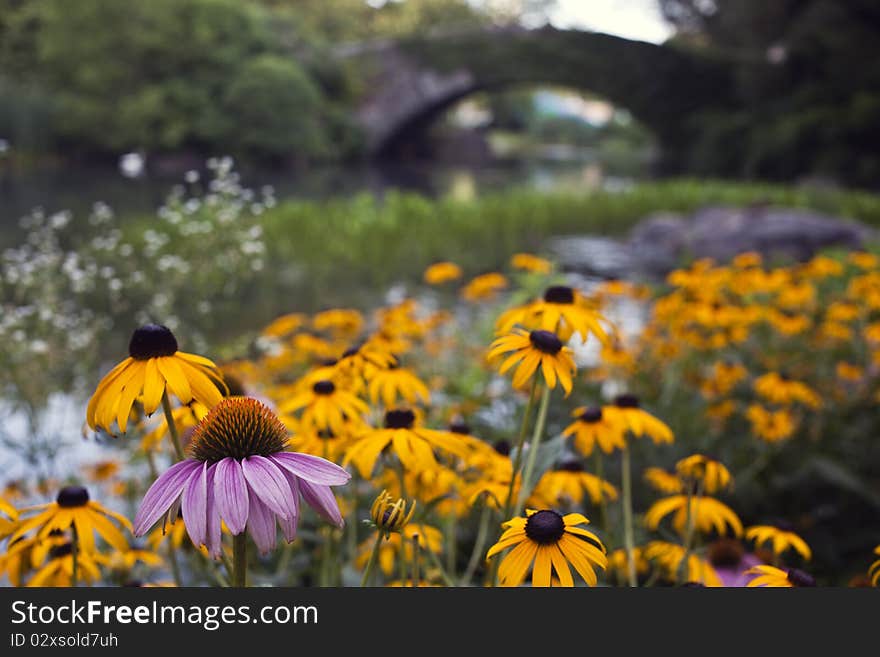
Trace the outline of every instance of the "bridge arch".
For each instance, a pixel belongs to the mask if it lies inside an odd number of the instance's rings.
[[[374,44],[368,49],[347,53],[365,64],[367,72],[365,91],[356,116],[365,136],[367,155],[377,157],[389,151],[404,134],[430,124],[434,119],[463,98],[480,91],[493,91],[513,86],[550,84],[592,92],[627,110],[657,136],[667,168],[675,168],[675,163],[699,113],[733,105],[730,68],[724,63],[666,45],[659,45],[598,33],[545,28],[535,30],[515,29],[494,29],[463,33],[430,35],[420,39]]]

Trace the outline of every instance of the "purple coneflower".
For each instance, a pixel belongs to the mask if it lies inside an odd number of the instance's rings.
[[[196,546],[204,545],[215,559],[221,555],[221,519],[238,541],[243,540],[246,529],[263,555],[269,552],[276,546],[276,518],[286,540],[290,542],[295,539],[301,497],[323,518],[341,528],[344,523],[330,486],[345,484],[350,480],[350,473],[331,462],[315,456],[286,451],[287,430],[270,409],[255,399],[234,396],[218,403],[194,429],[189,447],[190,457],[173,465],[155,481],[146,494],[136,515],[134,526],[136,536],[144,535],[163,515],[172,521],[181,509],[188,535]]]

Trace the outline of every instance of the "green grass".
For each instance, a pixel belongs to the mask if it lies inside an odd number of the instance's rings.
[[[501,267],[512,253],[523,250],[539,253],[546,238],[563,234],[621,235],[648,214],[659,211],[688,212],[709,204],[747,205],[760,202],[816,210],[880,226],[880,196],[864,192],[762,184],[682,179],[664,182],[640,184],[622,192],[554,193],[520,190],[484,195],[472,200],[432,199],[413,194],[394,192],[379,200],[367,195],[328,201],[284,201],[264,216],[264,226],[274,261],[289,264],[284,275],[290,280],[301,278],[303,293],[313,295],[322,306],[340,301],[344,287],[376,289],[396,281],[416,281],[427,264],[442,259],[454,260],[472,275]]]

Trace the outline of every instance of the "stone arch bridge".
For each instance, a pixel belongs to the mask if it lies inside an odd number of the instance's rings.
[[[533,30],[507,28],[434,35],[403,41],[392,41],[341,47],[339,56],[356,59],[366,72],[364,91],[356,116],[364,133],[368,155],[375,157],[394,151],[397,145],[422,133],[445,110],[472,93],[525,84],[551,84],[591,91],[626,109],[657,136],[665,169],[676,169],[690,133],[697,128],[699,113],[732,105],[733,81],[729,65],[673,46],[652,44],[599,33],[545,28]]]

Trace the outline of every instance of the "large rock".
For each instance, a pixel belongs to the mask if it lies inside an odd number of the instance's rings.
[[[751,251],[761,253],[768,261],[805,261],[821,250],[831,247],[857,249],[878,238],[876,231],[860,223],[801,209],[766,206],[755,206],[744,208],[710,206],[699,210],[688,216],[665,213],[651,214],[636,225],[625,240],[619,241],[583,236],[564,236],[550,240],[549,246],[564,269],[606,277],[662,276],[689,259],[707,257],[723,263],[740,253]]]

